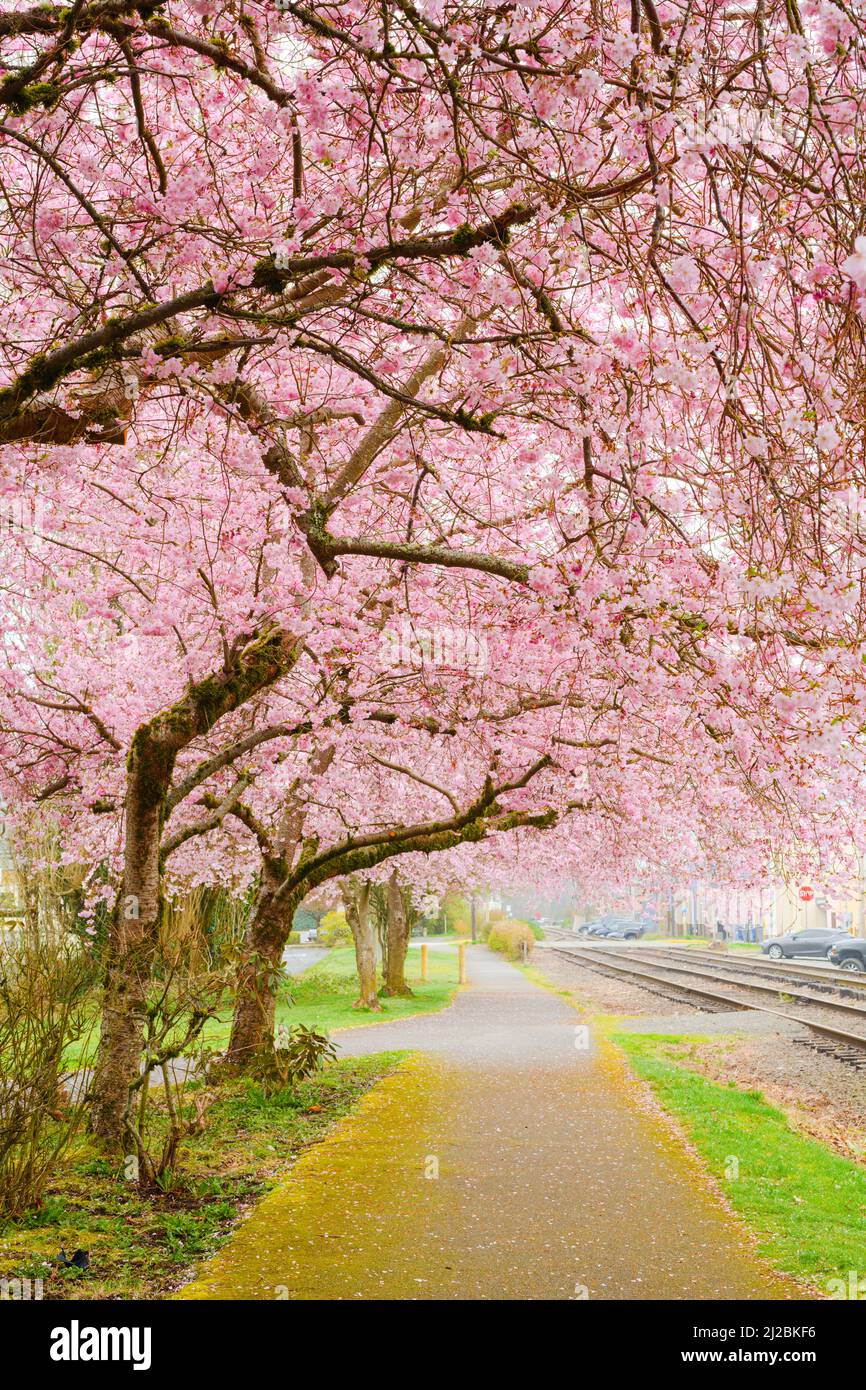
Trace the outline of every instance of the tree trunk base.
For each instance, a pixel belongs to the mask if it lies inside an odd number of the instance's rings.
[[[360,998],[352,1004],[353,1009],[369,1009],[375,1011],[381,1011],[381,1005],[376,997],[371,1001]]]
[[[208,1081],[218,1085],[232,1081],[250,1071],[260,1059],[268,1055],[267,1049],[263,1048],[258,1051],[251,1051],[241,1056],[228,1052],[211,1060],[208,1067],[207,1075]]]
[[[381,998],[396,997],[414,997],[414,991],[407,985],[400,987],[392,987],[385,985],[380,989],[379,994]]]

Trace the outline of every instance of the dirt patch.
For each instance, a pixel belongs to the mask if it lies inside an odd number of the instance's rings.
[[[740,1089],[759,1089],[769,1102],[785,1112],[798,1129],[822,1141],[847,1158],[866,1164],[866,1075],[833,1057],[820,1054],[805,1046],[778,1038],[754,1035],[689,1045],[689,1056],[681,1058],[710,1079],[723,1083],[734,1083]]]

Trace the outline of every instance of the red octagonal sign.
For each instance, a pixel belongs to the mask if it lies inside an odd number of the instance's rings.
[[[802,901],[807,902],[811,901],[814,896],[814,891],[812,887],[807,885],[802,885],[799,890],[799,897]]]

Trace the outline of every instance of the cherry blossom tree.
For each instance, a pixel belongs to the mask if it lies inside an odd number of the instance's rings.
[[[856,785],[863,720],[863,459],[862,18],[825,0],[734,9],[727,4],[448,3],[220,4],[205,0],[77,0],[69,7],[9,7],[0,19],[4,343],[0,352],[0,481],[13,523],[4,545],[3,789],[11,805],[50,807],[69,835],[69,852],[108,861],[115,904],[94,1120],[115,1141],[130,1080],[137,1073],[148,964],[169,864],[188,874],[219,843],[220,872],[260,872],[257,910],[271,940],[262,968],[271,970],[289,907],[325,866],[352,873],[400,832],[443,836],[501,816],[546,817],[561,834],[650,838],[693,806],[741,816],[746,802],[768,827],[823,816],[832,768],[844,760]],[[394,813],[374,830],[356,805],[323,811],[309,804],[311,779],[336,778],[356,804],[377,776]],[[447,815],[422,799],[409,815],[393,789],[422,777],[455,797]],[[250,954],[243,992],[267,1003]]]

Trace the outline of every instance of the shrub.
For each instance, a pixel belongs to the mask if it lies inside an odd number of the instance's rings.
[[[92,962],[75,938],[47,933],[40,935],[25,928],[21,933],[0,935],[0,1218],[12,1217],[41,1202],[46,1186],[74,1136],[83,1114],[84,1087],[64,1087],[64,1050],[87,1035],[93,1025],[94,971]]]
[[[176,1184],[182,1145],[191,1136],[205,1132],[206,1113],[215,1095],[199,1084],[213,1058],[202,1037],[205,1027],[228,1003],[235,972],[231,937],[209,934],[207,919],[192,900],[166,904],[156,943],[143,947],[142,954],[150,984],[144,1024],[144,1058],[141,1072],[130,1084],[124,1120],[127,1141],[126,1176],[146,1190],[156,1186],[166,1193]]]
[[[293,1087],[336,1058],[337,1054],[327,1035],[297,1023],[291,1030],[283,1024],[278,1027],[275,1047],[271,1053],[258,1060],[257,1078],[262,1084],[267,1094],[275,1089],[282,1090]]]
[[[511,960],[523,959],[529,956],[535,943],[535,937],[530,927],[523,921],[499,921],[492,923],[486,943],[492,950],[503,953]]]
[[[499,924],[508,924],[510,920],[502,908],[490,908],[481,915],[481,919],[479,923],[479,934],[482,941],[488,941],[491,931]]]
[[[328,947],[352,943],[352,935],[345,914],[342,910],[334,910],[325,914],[319,925],[318,941]]]

